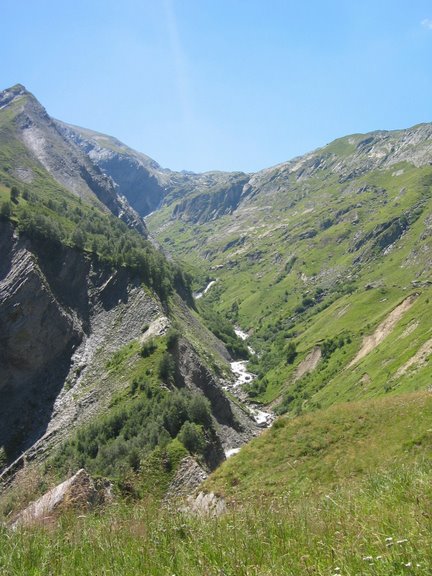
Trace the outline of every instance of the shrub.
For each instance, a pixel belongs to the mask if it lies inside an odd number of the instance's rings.
[[[297,355],[296,347],[295,343],[291,341],[287,345],[285,349],[285,353],[286,361],[287,364],[293,364],[294,361]]]
[[[174,382],[175,374],[175,362],[173,356],[169,352],[165,352],[162,357],[159,363],[158,370],[159,376],[164,383],[171,384]]]
[[[16,204],[18,203],[18,200],[20,193],[17,187],[13,186],[10,191],[10,201]]]
[[[210,427],[212,423],[210,405],[209,401],[201,394],[195,394],[192,398],[189,403],[188,409],[189,419],[198,424],[201,424],[207,427]]]
[[[151,339],[145,342],[144,342],[141,348],[140,355],[144,358],[148,357],[154,353],[157,348],[157,346],[154,341],[155,340]]]
[[[4,218],[5,219],[9,219],[12,213],[11,203],[6,201],[7,202],[3,202],[0,208],[0,216]]]
[[[177,345],[180,335],[180,334],[176,329],[172,328],[170,328],[167,333],[166,341],[167,343],[167,348],[169,351],[173,351]]]
[[[188,451],[195,454],[202,454],[205,448],[206,444],[205,436],[204,431],[202,426],[197,424],[186,421],[183,425],[178,435],[178,438]]]
[[[3,446],[0,446],[0,470],[7,465],[7,457],[6,452]]]

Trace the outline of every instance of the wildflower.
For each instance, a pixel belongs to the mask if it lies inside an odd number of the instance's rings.
[[[408,562],[403,565],[408,568],[412,566],[412,562]]]
[[[408,542],[408,539],[405,538],[405,539],[398,540],[396,543],[398,544],[402,544]]]
[[[385,542],[392,542],[393,540],[393,538],[391,537],[387,537],[385,540]]]
[[[363,561],[373,561],[373,557],[371,556],[365,556],[364,558],[363,556]]]

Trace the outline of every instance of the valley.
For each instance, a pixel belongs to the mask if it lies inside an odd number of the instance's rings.
[[[255,173],[213,171],[201,174],[172,171],[110,136],[54,120],[21,84],[0,92],[0,513],[0,574],[80,574],[84,573],[249,575],[430,574],[431,437],[432,271],[432,125],[346,136],[301,157]],[[65,504],[11,533],[11,523],[28,504],[84,468],[90,482],[102,482],[114,500],[94,507],[85,502]],[[195,515],[195,504],[207,498],[216,505]]]

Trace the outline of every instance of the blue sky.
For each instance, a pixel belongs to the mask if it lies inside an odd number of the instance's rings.
[[[396,129],[432,120],[432,2],[416,0],[309,1],[271,0],[42,0],[34,1],[1,0],[0,16],[2,20],[0,90],[19,82],[33,92],[51,115],[68,122],[111,134],[170,168],[200,171],[213,169],[254,171],[289,159],[323,145],[342,135],[379,129]]]

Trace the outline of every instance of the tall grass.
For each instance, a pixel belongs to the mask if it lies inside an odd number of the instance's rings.
[[[169,508],[162,508],[154,501],[146,501],[136,505],[118,504],[101,513],[62,516],[58,521],[47,521],[45,525],[14,531],[3,529],[0,534],[0,572],[1,576],[18,575],[80,575],[217,576],[354,575],[398,576],[404,574],[430,575],[432,568],[432,551],[430,545],[432,529],[432,497],[431,468],[428,461],[411,466],[372,474],[359,482],[347,483],[322,495],[306,492],[300,495],[286,495],[266,502],[258,496],[244,505],[235,506],[224,516],[217,518],[195,518]]]

